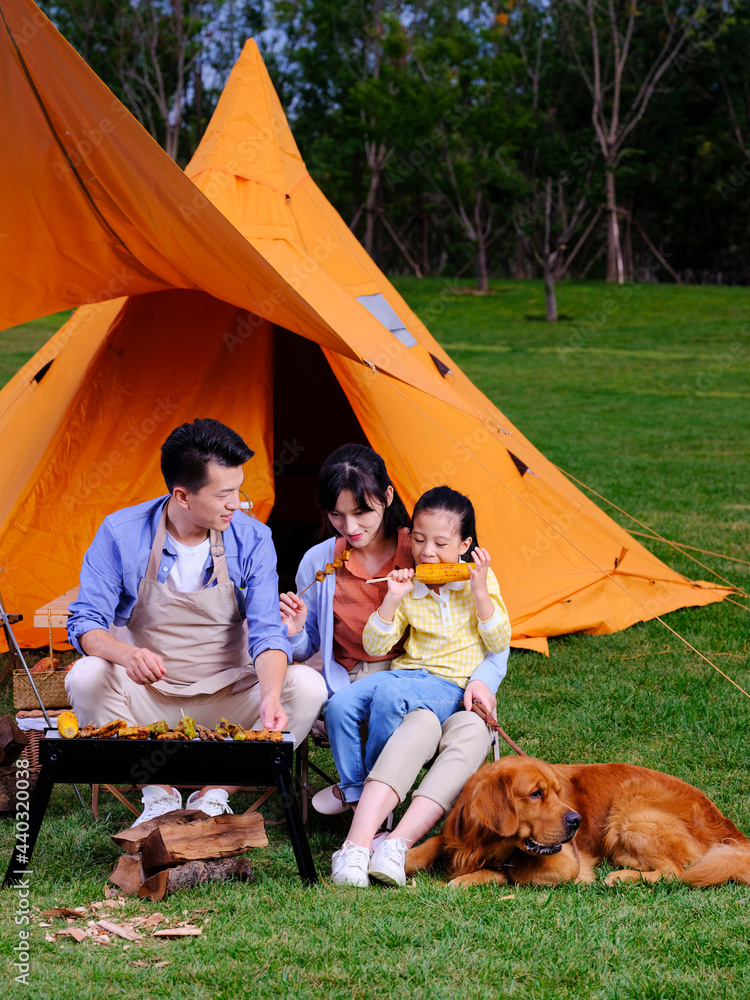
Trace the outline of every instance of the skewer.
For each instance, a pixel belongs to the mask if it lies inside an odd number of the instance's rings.
[[[315,577],[311,583],[302,591],[295,596],[300,597],[305,593],[317,582],[323,582],[326,576],[334,573],[336,569],[341,567],[344,563],[348,562],[351,554],[351,550],[344,549],[340,556],[335,558],[333,563],[327,563],[324,570],[320,570],[316,571]]]

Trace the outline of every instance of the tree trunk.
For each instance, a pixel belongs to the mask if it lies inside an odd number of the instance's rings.
[[[555,280],[553,267],[547,257],[544,266],[544,284],[545,290],[546,320],[549,322],[557,322],[558,316],[556,297]]]
[[[364,247],[369,256],[374,259],[375,239],[375,227],[378,203],[378,196],[381,177],[381,171],[378,163],[372,162],[370,166],[370,181],[365,205],[366,223],[364,241]]]
[[[624,272],[619,223],[617,212],[615,184],[615,178],[611,164],[607,163],[605,177],[607,224],[607,267],[606,280],[624,284]]]
[[[624,258],[624,278],[626,282],[632,282],[634,279],[634,268],[632,238],[632,199],[625,218]]]
[[[476,253],[477,267],[477,290],[480,292],[487,292],[489,287],[486,243],[483,232],[477,231],[477,249]]]

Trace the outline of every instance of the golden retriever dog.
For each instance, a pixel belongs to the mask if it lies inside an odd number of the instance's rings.
[[[406,858],[407,874],[427,869],[443,858],[454,886],[493,882],[553,885],[565,880],[594,881],[594,867],[603,860],[625,868],[607,875],[606,883],[674,878],[695,887],[717,885],[731,880],[750,884],[750,842],[702,792],[673,776],[630,764],[551,765],[535,758],[509,756],[483,766],[470,778],[447,818],[442,833],[409,851]]]

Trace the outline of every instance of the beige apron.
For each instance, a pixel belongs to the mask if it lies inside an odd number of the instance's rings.
[[[229,578],[221,535],[218,531],[210,530],[210,549],[214,562],[214,572],[208,584],[198,592],[180,592],[158,581],[158,571],[166,538],[166,503],[152,545],[145,577],[140,581],[137,599],[127,630],[131,642],[161,655],[167,672],[166,677],[150,686],[164,695],[178,697],[212,694],[242,678],[249,678],[252,670],[248,649],[247,628],[238,608],[234,585]]]

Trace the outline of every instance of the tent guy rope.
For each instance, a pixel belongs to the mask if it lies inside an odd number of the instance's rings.
[[[521,503],[553,530],[593,566],[647,612],[650,617],[656,620],[692,651],[746,696],[750,699],[750,694],[684,637],[673,628],[659,615],[654,613],[638,598],[632,594],[607,570],[597,564],[595,560],[584,551],[492,471],[465,447],[463,443],[455,438],[395,385],[396,384],[369,361],[363,358],[363,362],[374,374],[379,376],[401,396],[405,399],[457,446],[499,483]]]
[[[665,538],[649,525],[623,509],[612,501],[605,497],[561,467],[554,465],[558,470],[578,485],[587,490],[599,499],[611,506],[620,513],[654,533],[650,536],[645,536],[672,546],[705,570],[716,577],[744,597],[750,597],[742,588],[736,585],[713,569],[687,552],[683,552],[679,543],[672,542]],[[635,532],[631,533],[640,534]]]

